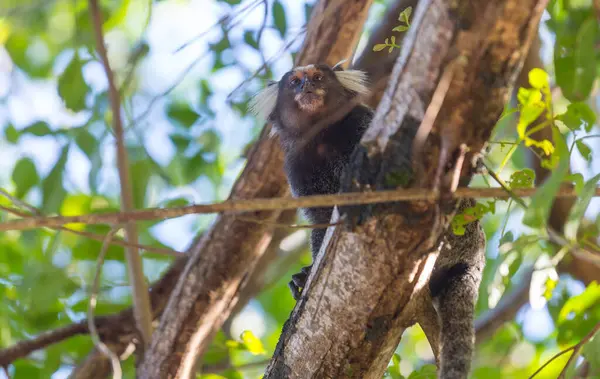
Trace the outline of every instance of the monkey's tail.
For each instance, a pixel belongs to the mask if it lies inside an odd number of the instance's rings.
[[[435,299],[436,307],[441,324],[440,343],[440,360],[439,379],[467,379],[470,369],[474,346],[475,338],[473,321],[475,304],[477,296],[478,282],[469,272],[469,267],[460,263],[447,270],[448,277],[447,286]]]
[[[485,235],[479,221],[467,225],[464,235],[460,236],[454,235],[451,230],[447,232],[429,283],[433,304],[437,312],[441,328],[440,334],[439,379],[467,379],[470,371],[475,339],[474,322],[474,312],[485,261]],[[474,205],[474,201],[470,199],[461,204],[459,211]]]

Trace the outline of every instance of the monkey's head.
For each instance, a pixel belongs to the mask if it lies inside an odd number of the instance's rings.
[[[366,75],[363,71],[353,70],[343,70],[338,64],[333,67],[323,64],[301,66],[295,68],[283,75],[280,81],[271,83],[254,97],[250,104],[250,111],[261,118],[273,123],[275,134],[284,131],[294,134],[303,132],[304,128],[309,127],[324,118],[329,116],[357,96],[367,95],[369,91],[366,85],[367,80]]]

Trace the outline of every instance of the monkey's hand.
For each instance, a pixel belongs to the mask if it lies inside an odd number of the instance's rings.
[[[312,265],[306,266],[302,268],[300,272],[292,275],[292,279],[288,284],[289,287],[295,300],[299,300],[301,295],[302,290],[304,287],[308,278]]]

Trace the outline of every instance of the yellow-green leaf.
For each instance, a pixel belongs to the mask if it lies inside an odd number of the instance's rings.
[[[249,352],[255,355],[261,355],[266,353],[260,340],[250,331],[248,330],[241,333],[241,338]]]
[[[549,88],[549,78],[547,73],[543,70],[539,68],[535,68],[530,71],[528,75],[530,84],[533,88],[540,89]]]
[[[373,47],[373,51],[381,51],[386,48],[387,45],[385,44],[377,44]]]

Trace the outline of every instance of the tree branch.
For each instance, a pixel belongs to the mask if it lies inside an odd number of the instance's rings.
[[[132,246],[146,251],[169,256],[179,256],[183,254],[182,252],[166,248],[152,246],[138,243],[136,244],[131,243],[119,238],[113,238],[110,242],[111,245],[116,245],[124,247]],[[65,231],[77,235],[98,241],[103,241],[105,236],[90,232],[76,230],[61,226],[54,228],[49,228],[53,230]],[[37,217],[42,217],[40,212],[35,212],[34,215],[27,213],[17,209],[0,205],[0,209],[12,214],[25,218],[39,216]],[[31,206],[34,209],[38,209]]]
[[[123,211],[128,212],[134,209],[127,152],[124,140],[124,134],[120,108],[120,95],[114,81],[113,73],[110,67],[102,31],[102,19],[97,0],[89,0],[90,15],[96,41],[96,48],[100,56],[106,75],[109,87],[109,98],[112,111],[113,126],[116,142],[118,171],[120,180],[121,206]],[[132,289],[132,293],[136,323],[144,345],[149,343],[152,333],[152,320],[148,288],[144,277],[142,260],[136,247],[128,246],[126,255],[128,271]],[[135,244],[138,242],[137,228],[134,222],[127,221],[125,225],[126,240]]]
[[[43,227],[56,228],[69,223],[100,224],[118,224],[133,221],[138,221],[175,218],[190,214],[227,213],[233,213],[288,210],[292,209],[331,206],[361,205],[405,201],[434,201],[440,199],[440,194],[436,191],[414,188],[407,189],[387,190],[368,192],[305,196],[296,198],[282,197],[243,199],[231,199],[223,202],[210,204],[202,204],[170,208],[151,208],[134,210],[127,212],[103,213],[74,216],[33,217],[0,223],[0,231],[19,230],[25,230]],[[451,195],[454,199],[467,198],[490,198],[507,199],[512,196],[501,188],[464,188],[459,188]],[[574,188],[570,186],[563,186],[557,193],[556,198],[574,198],[578,196]],[[513,194],[519,197],[528,197],[536,194],[537,188],[514,189]],[[267,221],[266,225],[274,226],[275,221]],[[600,196],[600,188],[597,188],[594,196]],[[257,223],[266,224],[257,218]],[[249,223],[247,219],[238,221]]]
[[[471,159],[483,147],[503,110],[506,97],[526,53],[545,4],[544,0],[466,1],[421,0],[417,7],[386,92],[356,154],[346,188],[357,191],[367,186],[379,189],[390,185],[384,180],[389,172],[410,173],[413,186],[424,190],[432,187],[440,164],[450,163],[451,168],[456,162],[442,157],[451,158],[464,142],[469,148],[459,179],[464,186],[472,176]],[[351,378],[381,378],[404,329],[413,323],[422,310],[418,308],[422,293],[428,291],[427,282],[435,261],[435,248],[453,213],[452,201],[415,201],[408,204],[350,208],[339,212],[360,223],[328,229],[322,249],[316,260],[303,293],[284,329],[265,378],[337,377]],[[466,62],[457,69],[423,151],[424,172],[412,172],[410,146],[445,66],[458,54],[465,56]],[[442,190],[448,185],[454,170],[441,178]]]
[[[243,285],[244,278],[251,272],[267,246],[272,236],[272,227],[262,224],[248,226],[248,222],[241,222],[231,215],[220,215],[205,236],[191,251],[191,256],[162,316],[159,327],[154,333],[151,346],[138,369],[139,377],[156,377],[187,378],[194,369],[198,355],[202,354],[212,337],[230,313],[237,300],[237,293]],[[370,0],[353,1],[331,0],[318,2],[313,11],[303,46],[297,57],[299,65],[319,62],[333,64],[350,55],[367,16]],[[231,198],[242,199],[277,197],[288,193],[288,187],[282,169],[282,154],[276,139],[268,138],[270,128],[266,127],[250,153],[247,165],[232,191]],[[280,208],[270,211],[256,211],[251,217],[265,221],[276,221]],[[336,17],[326,18],[320,17],[327,11]]]

